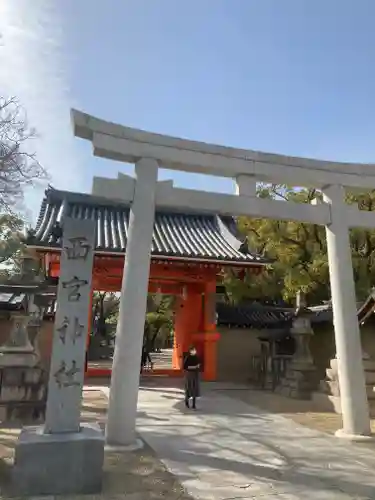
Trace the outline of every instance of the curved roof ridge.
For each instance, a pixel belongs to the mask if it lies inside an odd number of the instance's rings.
[[[38,231],[39,229],[42,224],[45,212],[47,208],[48,203],[47,201],[47,197],[44,197],[42,201],[42,202],[38,217],[36,222],[35,231]]]
[[[91,205],[114,206],[129,207],[129,204],[117,200],[113,200],[109,198],[99,196],[88,193],[83,193],[72,191],[64,190],[60,190],[49,187],[45,192],[45,199],[47,202],[62,201],[65,199],[68,203],[82,203]]]
[[[44,203],[53,202],[66,200],[69,203],[80,203],[90,205],[99,205],[103,207],[111,207],[128,208],[130,207],[130,203],[110,198],[89,193],[84,193],[72,191],[55,189],[53,186],[49,186],[45,191],[45,195],[43,199],[41,211]],[[190,209],[175,207],[161,207],[155,206],[155,213],[164,213],[180,215],[190,215],[201,216],[206,218],[213,217],[211,218],[220,217],[225,224],[225,220],[230,218],[234,221],[234,217],[207,213],[191,208]],[[41,212],[38,219],[41,217]]]
[[[179,211],[173,208],[169,210],[156,208],[155,215],[152,252],[153,258],[165,258],[212,262],[236,265],[265,265],[271,262],[247,249],[240,249],[241,242],[231,235],[225,225],[217,215],[191,211]],[[55,241],[52,235],[54,226],[58,222],[62,206],[65,205],[64,214],[78,219],[95,218],[98,228],[96,246],[96,250],[105,253],[126,253],[127,228],[130,205],[90,194],[56,190],[51,187],[46,191],[39,216],[37,230],[33,240],[28,243],[36,247],[44,247],[59,248],[62,243]]]

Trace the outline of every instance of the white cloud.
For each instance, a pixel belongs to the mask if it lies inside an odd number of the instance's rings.
[[[39,137],[32,143],[40,162],[48,171],[52,178],[51,183],[58,188],[79,190],[84,184],[84,173],[79,167],[80,162],[75,139],[72,132],[69,113],[72,105],[68,84],[68,62],[63,52],[63,23],[58,11],[59,2],[48,0],[0,0],[0,94],[16,96],[24,106],[27,112],[30,125],[36,128]],[[34,216],[38,210],[42,193],[39,189],[28,192],[26,201]]]

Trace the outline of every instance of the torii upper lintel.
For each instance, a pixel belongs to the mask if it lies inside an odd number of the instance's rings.
[[[333,184],[340,184],[346,187],[366,190],[375,188],[375,164],[347,163],[295,157],[215,145],[153,133],[109,122],[75,110],[71,111],[75,136],[92,141],[95,155],[122,162],[135,163],[142,158],[155,158],[163,168],[224,177],[236,178],[240,175],[253,175],[257,180],[288,184],[294,186],[309,186],[320,187]]]

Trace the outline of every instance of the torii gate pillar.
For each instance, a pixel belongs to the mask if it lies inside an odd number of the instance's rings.
[[[136,181],[133,201],[130,213],[128,241],[124,268],[114,354],[106,431],[106,441],[109,446],[132,446],[136,441],[135,431],[140,372],[141,356],[148,291],[150,263],[157,187],[158,163],[150,158],[139,161],[135,166]]]
[[[367,436],[371,434],[369,415],[369,411],[362,360],[362,353],[361,340],[357,316],[356,301],[348,226],[345,208],[345,192],[343,186],[333,185],[323,189],[324,201],[329,205],[331,212],[331,223],[326,226],[326,232],[330,279],[338,370],[343,423],[343,429],[337,433],[348,438],[352,437]]]

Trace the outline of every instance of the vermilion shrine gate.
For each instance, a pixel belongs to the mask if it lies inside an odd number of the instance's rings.
[[[156,211],[152,245],[152,257],[148,292],[176,295],[173,369],[154,369],[154,374],[182,375],[182,359],[190,344],[195,344],[203,362],[203,380],[216,380],[216,344],[220,337],[216,331],[215,310],[216,286],[223,268],[231,268],[240,275],[246,272],[258,273],[268,261],[251,253],[238,238],[235,221],[230,217],[221,217],[192,211],[182,213],[177,210]],[[93,278],[93,290],[120,292],[129,222],[129,205],[96,196],[49,189],[46,193],[38,220],[34,240],[29,242],[29,247],[34,249],[42,261],[46,275],[53,278],[59,277],[61,244],[60,237],[60,228],[63,224],[64,217],[69,216],[79,219],[95,219],[97,228]],[[87,376],[105,376],[111,374],[111,368],[88,367]],[[94,191],[106,184],[109,180],[96,178],[94,182]],[[127,179],[120,175],[116,187],[121,191],[122,185],[126,191]]]

